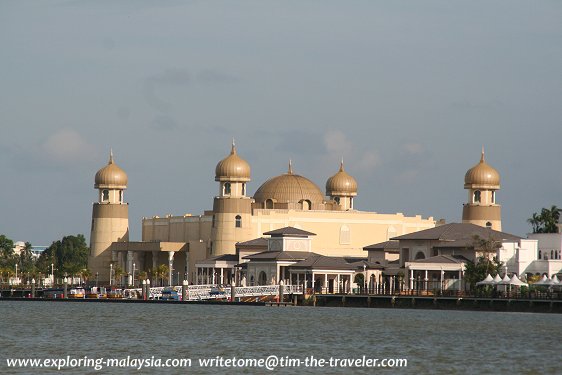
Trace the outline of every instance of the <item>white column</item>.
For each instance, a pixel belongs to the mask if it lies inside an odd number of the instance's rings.
[[[327,294],[329,290],[328,287],[328,275],[326,272],[324,279],[325,279],[324,282],[324,287]]]
[[[459,291],[463,290],[461,289],[462,281],[462,270],[459,270]]]
[[[296,274],[297,280],[297,286],[300,285],[300,273],[298,273]]]
[[[169,276],[169,286],[172,286],[172,280],[173,264],[174,252],[169,250],[168,255],[168,256]]]
[[[316,273],[312,272],[311,281],[313,292],[314,294],[315,290],[315,274]]]
[[[413,285],[414,279],[414,274],[413,269],[410,269],[410,289],[413,290],[414,288],[414,283]]]
[[[335,292],[337,293],[340,293],[340,274],[338,273],[336,277],[336,288]]]
[[[133,265],[132,267],[133,261],[133,255],[134,257],[133,251],[127,251],[126,255],[127,257],[127,271],[128,273],[132,273],[132,271]]]
[[[223,285],[224,285],[224,274],[223,272],[224,270],[221,266],[220,271],[220,284]]]
[[[428,270],[425,270],[425,275],[424,279],[425,283],[425,290],[428,290]]]
[[[158,264],[158,251],[152,251],[152,266],[153,270],[156,269],[156,268]]]
[[[185,258],[185,263],[186,271],[185,279],[189,281],[189,273],[190,269],[189,264],[189,253],[190,252],[186,251]]]
[[[440,287],[441,293],[443,290],[444,274],[444,269],[443,271],[441,268]]]

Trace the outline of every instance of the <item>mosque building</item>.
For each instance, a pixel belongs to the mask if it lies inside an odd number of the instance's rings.
[[[363,248],[374,242],[387,240],[392,237],[434,227],[436,223],[432,217],[406,216],[401,213],[385,214],[357,210],[353,202],[358,192],[358,182],[346,172],[343,161],[334,175],[327,179],[325,193],[314,183],[305,177],[295,173],[290,162],[286,173],[271,178],[263,183],[251,197],[248,193],[248,184],[251,180],[251,167],[239,154],[233,143],[230,153],[216,165],[215,171],[218,193],[213,199],[213,209],[198,215],[191,215],[142,218],[142,242],[128,242],[128,206],[124,201],[123,192],[127,187],[127,174],[116,165],[111,154],[109,164],[96,173],[95,186],[98,191],[98,202],[94,203],[92,221],[90,267],[93,273],[99,275],[99,280],[111,281],[110,272],[114,264],[119,264],[128,272],[154,269],[161,264],[167,264],[171,270],[170,275],[174,283],[187,277],[191,284],[200,280],[202,272],[224,282],[234,277],[234,266],[240,262],[237,252],[237,245],[268,236],[264,233],[287,227],[291,227],[315,234],[308,251],[324,256],[366,258]],[[285,241],[289,251],[299,251],[303,241]]]
[[[142,242],[129,241],[128,208],[123,196],[128,180],[125,172],[117,166],[111,152],[108,164],[96,173],[94,186],[98,191],[98,201],[93,205],[89,268],[102,282],[115,283],[115,267],[121,267],[129,275],[128,284],[133,284],[135,271],[147,270],[150,278],[161,265],[168,265],[168,284],[178,284],[186,278],[191,284],[212,284],[265,285],[283,282],[327,292],[348,292],[356,277],[361,274],[369,288],[384,285],[389,288],[398,287],[398,278],[410,288],[460,288],[466,262],[475,260],[486,251],[475,245],[475,238],[494,241],[500,245],[495,254],[510,272],[518,274],[562,271],[562,263],[559,250],[548,250],[554,260],[541,258],[537,239],[527,239],[501,232],[501,207],[495,199],[500,186],[500,174],[485,161],[484,149],[479,163],[466,172],[463,184],[469,195],[462,211],[462,223],[435,222],[432,217],[406,216],[401,213],[385,214],[357,210],[353,202],[358,192],[358,182],[347,173],[342,162],[337,172],[326,181],[325,195],[317,185],[305,177],[294,173],[291,161],[286,173],[268,179],[249,197],[247,184],[251,181],[251,166],[239,156],[234,143],[228,156],[218,162],[215,171],[218,193],[213,199],[213,209],[198,215],[191,215],[142,218]]]

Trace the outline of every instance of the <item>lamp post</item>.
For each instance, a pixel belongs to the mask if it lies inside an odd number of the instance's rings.
[[[114,265],[110,264],[110,278],[109,283],[110,281],[110,286],[112,286],[112,280],[113,266]]]
[[[65,300],[68,296],[68,279],[66,275],[65,275],[64,280],[64,284],[63,297]]]
[[[52,272],[51,275],[51,286],[54,286],[54,265],[52,262],[51,267]]]
[[[135,286],[135,275],[136,265],[133,261],[133,266],[132,279],[132,283],[134,289]]]
[[[364,282],[365,294],[367,294],[366,290],[367,288],[367,281],[366,266],[367,265],[363,264],[364,276]]]

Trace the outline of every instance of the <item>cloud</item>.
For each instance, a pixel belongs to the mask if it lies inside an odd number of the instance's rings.
[[[206,69],[199,72],[196,77],[196,81],[203,84],[212,83],[212,84],[217,83],[221,84],[226,83],[231,83],[237,81],[237,78],[216,70],[210,69]]]
[[[423,153],[424,149],[423,145],[419,143],[408,143],[403,145],[403,149],[409,154],[414,155],[418,155]]]
[[[147,77],[144,84],[144,94],[148,103],[156,109],[163,111],[168,110],[171,104],[162,99],[158,94],[158,90],[166,87],[175,86],[187,86],[190,82],[190,76],[187,70],[175,68],[169,68],[160,73]]]
[[[88,142],[79,133],[72,129],[62,129],[48,137],[42,144],[40,148],[48,159],[56,163],[68,164],[72,164],[92,159],[96,153],[95,147]]]
[[[150,126],[151,129],[159,131],[170,131],[176,129],[178,126],[177,122],[172,118],[169,116],[163,115],[159,115],[154,118],[151,123]]]
[[[330,155],[340,158],[351,154],[353,150],[353,146],[344,133],[338,130],[328,130],[324,135],[324,144],[327,151]]]
[[[381,160],[377,152],[375,151],[366,151],[364,153],[359,161],[358,165],[359,169],[364,170],[372,170],[381,165]]]

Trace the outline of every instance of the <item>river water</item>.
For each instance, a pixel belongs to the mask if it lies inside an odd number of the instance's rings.
[[[168,373],[172,374],[201,373],[246,373],[250,374],[277,373],[384,373],[503,374],[562,374],[561,358],[562,315],[548,314],[389,309],[301,307],[275,307],[200,305],[38,302],[0,301],[2,324],[0,331],[0,373],[57,373],[56,369],[8,368],[6,358],[116,358],[124,362],[128,356],[130,365],[133,358],[154,359],[190,358],[192,367],[160,368],[145,368],[139,371],[129,368],[103,367],[99,372],[91,367],[63,367],[63,373]],[[278,368],[272,372],[259,367],[201,368],[198,360],[202,358],[265,358],[271,355],[287,358],[297,358],[303,361],[300,367]],[[390,369],[375,368],[305,367],[305,359],[313,366],[313,359],[345,358],[358,359],[365,358],[407,359],[407,367]]]

